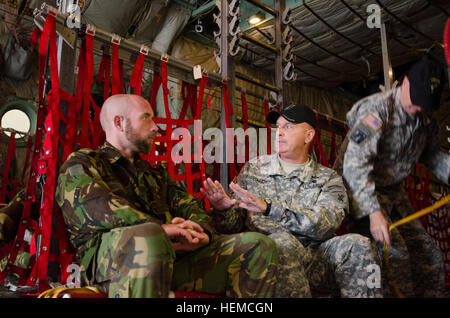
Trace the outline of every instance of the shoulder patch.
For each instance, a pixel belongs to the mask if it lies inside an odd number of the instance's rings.
[[[350,137],[353,141],[359,144],[360,143],[370,136],[371,134],[370,130],[364,125],[359,125],[355,131],[354,131]]]
[[[374,115],[370,114],[368,114],[363,120],[363,121],[365,124],[376,132],[377,131],[382,127],[382,122],[377,119]]]
[[[84,174],[85,174],[85,172],[83,166],[81,164],[77,164],[73,166],[72,166],[67,169],[70,175],[73,176],[80,176]]]

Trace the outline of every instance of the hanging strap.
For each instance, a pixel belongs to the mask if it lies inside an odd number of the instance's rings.
[[[110,95],[110,88],[111,66],[111,56],[107,54],[104,51],[102,58],[99,68],[97,76],[97,84],[101,84],[104,79],[104,100],[106,100]]]
[[[29,41],[32,47],[35,48],[36,45],[38,40],[40,37],[42,32],[41,32],[40,28],[36,26],[33,31],[31,35],[30,36]]]
[[[120,76],[119,50],[119,46],[121,40],[119,36],[114,36],[111,41],[112,41],[112,91],[111,95],[115,95],[120,93],[120,85],[121,81]]]
[[[315,146],[319,153],[319,163],[327,167],[331,167],[330,166],[324,151],[320,140],[321,130],[319,124],[319,116],[317,112],[315,113],[316,117],[316,127],[315,142]]]
[[[30,156],[32,149],[32,136],[30,135],[27,140],[27,148],[24,165],[22,172],[21,181],[21,185],[22,187],[25,183],[25,175],[28,167],[29,159],[30,161]]]
[[[226,81],[223,81],[222,86],[225,113],[226,127],[227,128],[231,128],[231,117],[230,117],[233,112],[232,109],[233,109],[229,96],[229,88]],[[234,162],[234,158],[230,158],[232,162],[229,163],[229,169],[230,179],[233,180],[237,175],[236,166],[235,168]],[[225,139],[227,140],[226,144],[228,148],[234,147],[234,138],[230,140],[229,141],[228,129],[227,130]],[[229,153],[227,149],[227,157]]]
[[[248,127],[248,106],[246,98],[246,95],[244,91],[242,91],[241,94],[242,114],[242,119],[244,131],[247,131]],[[245,161],[246,163],[249,159],[249,136],[245,134]]]
[[[134,94],[139,95],[141,95],[141,86],[143,74],[145,57],[148,55],[148,49],[144,46],[141,47],[141,48],[131,75],[129,86],[134,89]]]

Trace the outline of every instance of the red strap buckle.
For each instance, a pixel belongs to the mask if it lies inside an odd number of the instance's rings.
[[[150,50],[150,48],[144,45],[142,45],[140,49],[140,53],[145,55],[149,55],[148,54]]]
[[[57,11],[56,11],[49,9],[47,11],[48,14],[56,18],[57,16]]]
[[[120,45],[121,39],[121,37],[119,35],[115,34],[113,34],[111,38],[111,41],[113,44]]]
[[[86,34],[89,35],[94,36],[96,32],[96,27],[94,25],[88,24],[87,23],[86,30]],[[120,39],[119,42],[120,44]]]

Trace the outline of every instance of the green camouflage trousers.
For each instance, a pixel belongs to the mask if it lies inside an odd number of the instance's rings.
[[[259,233],[251,232],[221,236],[213,240],[209,245],[192,252],[175,253],[171,243],[160,225],[153,223],[146,223],[138,225],[116,228],[102,235],[102,240],[96,258],[95,281],[103,285],[108,291],[109,297],[130,297],[134,298],[145,297],[168,297],[170,290],[181,291],[192,291],[224,295],[228,297],[272,297],[275,289],[277,263],[278,257],[275,243],[269,238]]]

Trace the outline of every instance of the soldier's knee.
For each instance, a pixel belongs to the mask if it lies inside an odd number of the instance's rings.
[[[350,233],[342,236],[340,236],[341,241],[338,248],[338,255],[340,255],[337,261],[345,261],[357,265],[372,263],[378,264],[379,260],[371,242],[369,238],[366,237],[359,234]]]
[[[168,257],[174,259],[175,255],[172,245],[163,228],[159,224],[153,223],[145,223],[137,225],[131,226],[124,228],[120,240],[122,245],[131,245],[135,251],[143,251],[143,255],[146,255],[151,258],[158,256],[164,258]]]
[[[304,249],[303,245],[297,240],[294,236],[287,232],[278,232],[271,234],[269,237],[276,243],[279,253],[282,251],[288,253],[298,253],[302,254],[302,252]]]
[[[276,259],[278,258],[277,247],[276,243],[269,237],[263,234],[256,232],[247,232],[243,233],[240,239],[244,246],[251,247],[254,251],[258,250],[267,254],[272,254],[272,258]]]

